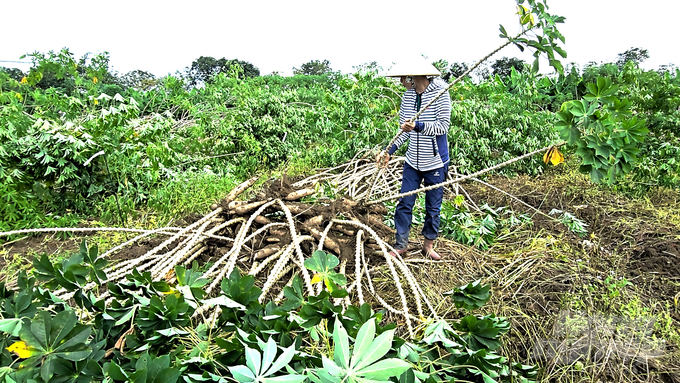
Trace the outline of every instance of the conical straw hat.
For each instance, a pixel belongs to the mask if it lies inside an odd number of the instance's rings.
[[[439,70],[426,59],[422,57],[416,57],[398,61],[385,75],[387,77],[416,76],[440,76],[441,74]]]

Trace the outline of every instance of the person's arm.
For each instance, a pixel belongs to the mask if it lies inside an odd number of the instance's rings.
[[[388,153],[390,156],[395,152],[407,141],[410,136],[410,133],[403,133],[399,135],[392,147],[388,148]]]

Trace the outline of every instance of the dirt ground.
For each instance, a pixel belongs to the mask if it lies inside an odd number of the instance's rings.
[[[519,202],[481,184],[472,182],[463,185],[474,201],[495,206],[512,206],[515,211],[533,214],[533,226],[522,230],[505,243],[499,243],[481,256],[493,258],[495,274],[489,279],[499,293],[491,305],[498,315],[514,317],[512,339],[506,349],[509,355],[536,361],[543,369],[543,379],[551,381],[578,381],[583,380],[680,382],[680,369],[678,344],[680,280],[680,192],[659,189],[643,198],[628,198],[593,185],[584,177],[564,177],[557,173],[536,178],[526,177],[494,177],[486,181],[547,214],[553,209],[569,212],[587,224],[588,234],[582,237],[568,231],[564,225],[540,214],[536,214]],[[564,317],[574,315],[584,318],[606,318],[619,324],[644,318],[653,322],[653,329],[642,331],[646,349],[622,356],[620,341],[627,332],[615,326],[618,335],[606,337],[608,346],[600,339],[586,351],[564,346],[576,340],[564,336]],[[537,259],[514,283],[505,283],[505,273],[515,272],[499,256],[507,257],[508,252],[522,252],[516,259]],[[563,355],[579,356],[567,361],[554,357],[539,356],[539,338],[545,343],[545,339],[559,340],[557,350]],[[663,338],[665,343],[651,352],[652,339]],[[542,238],[551,244],[544,247],[535,245]],[[584,366],[578,373],[568,367],[578,364]],[[602,360],[601,355],[606,349],[611,359]],[[612,344],[618,344],[618,352],[611,352]]]

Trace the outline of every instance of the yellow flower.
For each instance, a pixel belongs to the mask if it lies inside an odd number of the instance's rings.
[[[96,99],[94,99],[94,105],[98,105],[98,100]]]
[[[21,81],[21,84],[27,84],[28,82],[28,80],[26,76],[25,76],[21,79],[20,83]]]
[[[314,275],[311,281],[312,284],[321,282],[323,279],[322,275],[317,273],[317,274]]]
[[[98,81],[98,79],[95,75],[92,80],[95,85]]]
[[[22,101],[23,98],[21,94],[19,93],[15,93],[15,97],[21,101]]]
[[[21,359],[25,359],[31,357],[34,353],[35,349],[29,346],[23,341],[18,341],[6,348],[10,352],[15,352]]]

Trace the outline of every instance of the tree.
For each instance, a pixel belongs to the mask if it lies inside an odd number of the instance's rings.
[[[618,54],[617,58],[616,65],[621,70],[626,63],[626,62],[631,61],[636,65],[638,65],[650,57],[647,50],[642,48],[632,48],[631,48],[622,53]]]
[[[332,72],[332,70],[330,67],[330,62],[327,60],[320,61],[318,60],[312,60],[304,64],[303,63],[299,69],[294,67],[293,68],[293,73],[296,75],[321,75]]]
[[[370,72],[374,72],[378,73],[381,68],[376,61],[372,61],[372,62],[360,64],[361,65],[354,66],[352,67],[355,72],[361,72],[359,73]]]
[[[209,56],[200,56],[197,60],[193,61],[191,67],[186,69],[187,76],[189,80],[190,85],[194,86],[203,83],[208,83],[212,82],[215,76],[221,73],[228,73],[236,65],[240,67],[241,72],[238,78],[249,77],[258,77],[260,73],[259,69],[252,64],[248,62],[235,59],[229,60],[222,58],[218,60]]]
[[[157,85],[158,82],[154,74],[141,70],[134,70],[127,73],[121,77],[121,81],[125,87],[131,87],[138,90],[146,90],[153,87]]]
[[[506,57],[502,57],[494,62],[491,66],[493,70],[491,75],[498,75],[503,78],[510,76],[512,68],[515,68],[516,71],[521,72],[524,70],[525,61],[518,59],[514,57],[510,58]]]
[[[489,69],[489,68],[488,64],[484,63],[482,63],[479,67],[472,72],[476,79],[476,81],[481,82],[487,80],[491,73]]]
[[[674,75],[676,71],[677,68],[675,64],[673,63],[669,63],[671,64],[666,64],[660,65],[657,71],[658,73],[662,74],[666,72],[669,72],[669,74]]]
[[[21,80],[25,75],[20,69],[16,68],[14,68],[0,67],[0,72],[3,72],[8,74],[10,78],[11,78],[17,81],[21,81]]]
[[[466,63],[462,62],[454,62],[449,65],[448,61],[444,60],[438,60],[432,64],[439,69],[442,74],[441,78],[448,82],[455,79],[459,77],[469,69],[469,67]],[[471,78],[468,74],[467,78]]]

